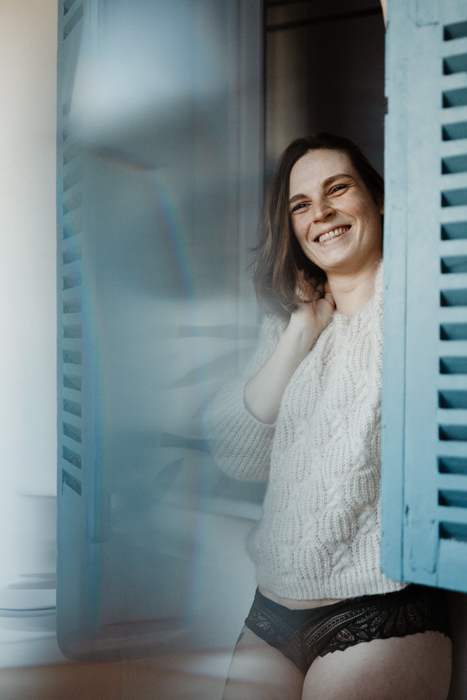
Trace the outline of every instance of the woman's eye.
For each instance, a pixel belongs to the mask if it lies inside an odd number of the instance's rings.
[[[306,207],[307,206],[306,202],[302,202],[297,204],[292,208],[291,213],[292,213],[296,212]]]
[[[348,186],[344,184],[339,184],[341,185],[334,186],[331,190],[331,194],[333,193],[338,192],[346,188]]]

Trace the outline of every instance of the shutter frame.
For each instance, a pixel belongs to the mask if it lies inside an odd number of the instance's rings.
[[[467,74],[463,73],[467,54],[467,9],[457,0],[426,4],[420,17],[421,4],[416,0],[405,3],[389,3],[387,86],[389,109],[386,126],[385,309],[384,315],[382,497],[382,567],[386,574],[394,579],[466,591],[467,587],[467,419],[466,403],[467,339],[467,174],[467,113]]]

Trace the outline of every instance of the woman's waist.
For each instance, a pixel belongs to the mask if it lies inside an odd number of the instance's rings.
[[[292,610],[299,610],[322,607],[325,606],[340,602],[343,599],[301,599],[297,600],[280,596],[259,586],[258,589],[263,596],[274,602]]]

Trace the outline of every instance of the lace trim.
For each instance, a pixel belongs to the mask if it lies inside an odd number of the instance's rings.
[[[302,611],[296,616],[296,622],[292,625],[290,611],[284,608],[283,616],[279,607],[275,610],[256,599],[245,623],[252,631],[273,647],[277,648],[305,674],[317,656],[323,656],[338,650],[342,651],[357,644],[374,640],[406,636],[425,631],[438,631],[450,637],[449,620],[444,592],[436,589],[412,587],[399,592],[384,596],[366,597],[362,600],[348,601],[345,605],[337,604],[339,608],[320,616],[319,608],[312,611]],[[308,619],[310,615],[319,619]]]
[[[367,604],[364,609],[350,610],[323,621],[303,631],[303,640],[306,649],[312,651],[310,665],[316,656],[323,656],[338,650],[343,650],[358,643],[371,641],[375,639],[387,639],[393,637],[402,637],[426,631],[438,631],[450,637],[449,621],[444,593],[436,590],[428,589],[427,591],[403,601],[382,602],[374,604]]]
[[[304,657],[300,630],[291,627],[270,609],[262,605],[256,600],[244,624],[262,639],[272,646],[280,650],[282,654],[288,658],[305,674],[311,664],[306,667],[306,661]]]

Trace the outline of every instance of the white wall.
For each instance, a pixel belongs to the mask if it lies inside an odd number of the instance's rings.
[[[0,494],[0,608],[35,608],[54,603],[56,456],[56,260],[55,187],[57,0],[0,0],[0,319],[2,338],[0,350],[0,467],[2,471]],[[56,656],[52,619],[45,620],[39,625],[2,616],[0,620],[1,666],[52,660]],[[27,638],[31,642],[36,640],[41,653],[32,653],[29,647],[11,642],[23,642]]]

